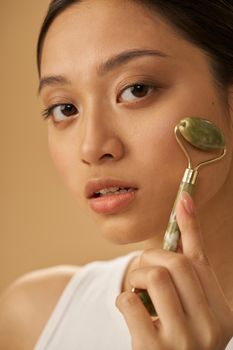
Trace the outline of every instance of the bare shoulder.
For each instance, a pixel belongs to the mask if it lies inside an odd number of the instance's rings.
[[[33,349],[41,333],[62,293],[67,284],[78,270],[79,266],[62,265],[34,271],[26,274],[20,277],[9,286],[0,297],[0,348],[7,350],[29,350]]]

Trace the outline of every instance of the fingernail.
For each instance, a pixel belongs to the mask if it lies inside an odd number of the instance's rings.
[[[184,207],[186,211],[189,215],[193,215],[195,213],[195,209],[193,200],[191,196],[190,196],[188,192],[184,191],[183,193],[182,191],[181,198],[182,202]]]

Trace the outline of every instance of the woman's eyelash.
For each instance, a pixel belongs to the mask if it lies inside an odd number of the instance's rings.
[[[127,89],[130,88],[137,86],[142,86],[146,87],[155,88],[157,87],[155,83],[151,82],[140,81],[127,85],[123,86],[121,89],[120,93],[121,93]]]
[[[50,107],[44,109],[42,112],[42,116],[44,119],[45,120],[50,116],[54,108],[60,105],[61,104],[56,104],[49,106]]]

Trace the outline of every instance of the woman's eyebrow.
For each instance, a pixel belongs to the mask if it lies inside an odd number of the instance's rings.
[[[106,74],[116,68],[136,58],[144,56],[155,56],[165,58],[170,57],[169,55],[161,51],[152,49],[130,49],[132,50],[127,50],[120,53],[111,57],[97,67],[97,74],[101,76]],[[47,86],[62,85],[71,85],[71,81],[63,76],[59,75],[49,76],[42,77],[40,81],[38,90],[38,94],[40,94],[41,90]]]
[[[99,65],[97,69],[97,73],[100,75],[103,75],[116,68],[122,65],[127,63],[131,60],[139,57],[146,56],[155,56],[165,58],[170,57],[169,55],[161,51],[153,49],[131,49],[122,52],[112,57],[111,57],[104,62]]]
[[[56,75],[52,76],[46,76],[40,79],[39,87],[38,90],[38,94],[40,94],[43,88],[45,88],[47,86],[65,85],[71,85],[71,81],[64,77],[64,76],[59,75]]]

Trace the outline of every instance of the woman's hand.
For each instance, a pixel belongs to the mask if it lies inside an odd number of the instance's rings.
[[[158,319],[153,321],[137,294],[129,291],[122,293],[117,299],[116,304],[126,321],[132,340],[132,350],[139,350],[223,350],[233,335],[233,313],[227,301],[205,254],[198,222],[191,197],[185,192],[177,206],[176,214],[181,233],[182,253],[169,252],[161,249],[152,249],[144,251],[140,258],[139,268],[129,273],[129,283],[134,287],[147,290],[158,314]]]

